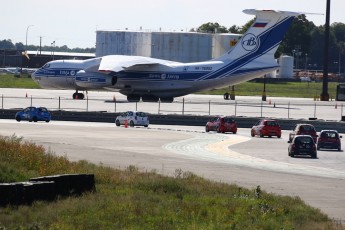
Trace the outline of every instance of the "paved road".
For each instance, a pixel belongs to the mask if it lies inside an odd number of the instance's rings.
[[[259,185],[266,191],[282,195],[299,196],[307,203],[322,210],[332,218],[345,220],[345,156],[344,152],[330,151],[319,151],[319,159],[291,158],[287,157],[287,133],[283,132],[283,138],[250,138],[248,129],[239,129],[238,134],[203,133],[204,127],[188,127],[160,126],[152,125],[148,128],[131,128],[117,127],[113,124],[103,123],[65,122],[53,121],[49,123],[41,123],[17,122],[13,120],[0,120],[0,135],[10,135],[14,134],[39,143],[59,155],[64,155],[73,160],[85,159],[96,164],[100,163],[117,168],[125,168],[132,164],[143,170],[153,170],[166,175],[174,176],[176,168],[192,172],[209,179],[229,183],[234,183],[252,189]]]
[[[325,120],[340,121],[345,114],[343,107],[345,103],[341,102],[333,101],[324,102],[311,99],[291,98],[276,98],[268,96],[265,102],[261,101],[261,97],[252,97],[236,96],[236,100],[224,100],[223,96],[215,95],[197,95],[193,94],[176,98],[173,103],[148,103],[144,102],[134,103],[128,103],[125,96],[115,92],[96,92],[92,91],[88,93],[88,100],[71,100],[74,91],[68,90],[21,89],[16,89],[0,88],[1,103],[0,108],[8,109],[19,108],[24,108],[31,105],[38,106],[44,106],[52,110],[95,111],[118,112],[129,110],[141,110],[149,113],[172,114],[213,115],[229,115],[249,117],[270,117],[279,118],[302,119],[316,118]]]

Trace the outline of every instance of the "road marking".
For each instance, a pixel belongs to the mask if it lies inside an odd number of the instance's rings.
[[[238,135],[229,135],[201,133],[193,133],[194,137],[189,139],[171,143],[164,146],[164,148],[170,151],[183,156],[200,160],[210,161],[253,168],[263,170],[306,175],[332,178],[345,179],[345,172],[337,170],[319,167],[295,164],[258,158],[236,152],[230,149],[232,145],[242,143],[250,140],[252,138]]]

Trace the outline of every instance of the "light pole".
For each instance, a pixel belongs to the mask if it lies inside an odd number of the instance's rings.
[[[330,27],[330,0],[327,0],[326,5],[326,14],[325,31],[324,44],[323,68],[323,77],[322,92],[320,95],[320,101],[329,101],[328,84],[328,67],[329,51],[329,47]]]
[[[55,42],[54,40],[51,44],[52,48],[52,58],[54,61],[54,54],[55,46]],[[53,47],[53,45],[54,45],[54,46]]]
[[[339,55],[338,66],[338,72],[340,78],[341,66],[341,51],[339,51]]]
[[[28,35],[28,31],[30,27],[35,26],[33,25],[29,25],[28,27],[27,25],[26,34],[26,41],[25,48],[27,52],[27,41]]]
[[[309,54],[305,53],[305,74],[308,75],[307,72],[307,65],[308,55]]]

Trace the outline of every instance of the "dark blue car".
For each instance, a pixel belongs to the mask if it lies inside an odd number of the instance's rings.
[[[47,108],[43,107],[28,107],[23,110],[16,113],[15,118],[19,123],[22,120],[27,120],[30,122],[34,121],[35,122],[40,121],[44,121],[49,122],[51,119],[51,115]]]

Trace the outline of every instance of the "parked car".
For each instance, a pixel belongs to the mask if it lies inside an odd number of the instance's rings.
[[[235,120],[231,117],[225,116],[226,117],[220,116],[217,116],[210,118],[208,122],[206,123],[205,130],[207,132],[212,131],[216,131],[219,133],[231,132],[235,134],[237,133],[237,124]]]
[[[255,135],[259,135],[261,137],[267,136],[269,137],[276,136],[279,138],[281,138],[281,128],[279,124],[276,120],[268,119],[260,119],[251,129],[251,136],[254,137]]]
[[[127,111],[123,113],[116,117],[115,122],[116,126],[125,125],[127,124],[128,125],[132,127],[137,126],[141,126],[148,127],[149,123],[149,119],[146,113],[145,112],[137,111]]]
[[[312,136],[313,139],[315,143],[317,142],[317,138],[318,136],[314,126],[310,124],[296,124],[293,130],[289,135],[289,143],[291,142],[295,135],[308,135]]]
[[[312,136],[308,135],[295,135],[290,144],[288,148],[288,155],[292,157],[293,157],[296,155],[309,155],[313,158],[317,158],[317,152],[316,145],[314,141]]]
[[[16,113],[15,115],[15,119],[19,122],[22,120],[26,120],[30,122],[35,121],[33,122],[42,121],[50,122],[51,118],[51,114],[46,107],[28,107],[23,110]]]
[[[317,150],[324,149],[337,149],[339,152],[341,149],[341,140],[342,136],[338,134],[339,133],[335,130],[322,130],[317,140]]]

